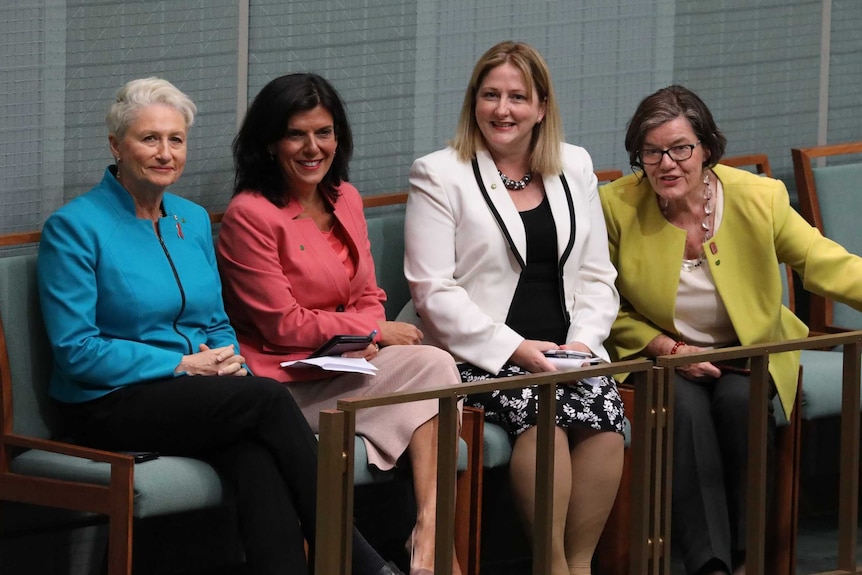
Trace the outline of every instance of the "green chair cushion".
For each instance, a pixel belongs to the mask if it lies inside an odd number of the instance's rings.
[[[48,438],[54,425],[51,408],[47,393],[52,367],[52,355],[42,321],[36,281],[36,253],[0,257],[0,319],[2,319],[10,365],[10,374],[13,385],[13,428],[16,433],[33,437]]]
[[[813,168],[813,172],[825,235],[839,243],[852,253],[862,254],[862,236],[859,232],[859,219],[858,214],[862,205],[859,194],[859,184],[862,179],[862,163],[847,164]],[[844,304],[835,302],[833,309],[833,325],[854,329],[862,329],[862,313]]]
[[[387,318],[394,319],[410,298],[409,287],[403,273],[404,241],[404,205],[397,205],[384,208],[375,208],[367,213],[368,232],[378,285],[387,293],[387,300],[384,305]]]
[[[229,496],[230,489],[214,468],[204,461],[188,457],[162,456],[154,460],[135,465],[134,479],[135,517],[148,517],[212,507],[223,504]],[[23,453],[12,460],[12,470],[17,473],[40,477],[105,485],[110,483],[110,469],[108,464],[64,455],[34,450]],[[361,485],[391,481],[398,473],[380,471],[368,466],[367,452],[364,442],[357,435],[355,442],[354,484]],[[465,441],[461,440],[457,467],[459,471],[467,468],[467,449]]]
[[[157,459],[134,465],[134,516],[140,518],[213,507],[224,503],[227,491],[220,476],[211,466],[200,460],[184,457],[162,456]],[[105,463],[53,453],[32,450],[23,453],[12,460],[11,469],[17,473],[41,477],[105,485],[110,484],[110,466]]]
[[[801,361],[803,378],[802,395],[800,403],[802,411],[801,415],[804,420],[810,420],[823,417],[836,416],[841,413],[843,354],[835,351],[803,350],[801,354]]]

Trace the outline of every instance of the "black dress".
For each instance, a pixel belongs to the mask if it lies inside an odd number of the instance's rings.
[[[520,213],[525,229],[527,245],[527,260],[514,295],[505,324],[527,339],[552,341],[558,344],[565,344],[570,321],[561,297],[561,282],[557,259],[556,230],[549,202],[546,196],[538,207]],[[623,434],[623,404],[614,380],[606,376],[566,385],[559,385],[556,390],[556,425],[563,428],[578,425],[601,431],[614,431]],[[538,404],[537,388],[533,386],[520,389],[496,391],[468,396],[465,403],[484,409],[486,419],[502,426],[510,435],[516,436],[537,424]],[[462,381],[466,382],[528,374],[522,367],[507,363],[498,374],[492,374],[469,363],[459,364]]]

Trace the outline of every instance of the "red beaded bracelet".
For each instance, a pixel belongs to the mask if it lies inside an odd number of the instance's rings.
[[[672,348],[670,352],[671,355],[676,354],[679,348],[685,345],[686,345],[684,341],[676,341]]]

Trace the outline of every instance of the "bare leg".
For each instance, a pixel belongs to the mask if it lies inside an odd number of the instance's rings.
[[[417,517],[413,533],[414,553],[410,569],[423,568],[433,571],[435,548],[437,476],[437,433],[439,420],[436,416],[414,430],[407,450],[413,473],[414,494],[416,499]],[[453,575],[462,575],[459,565],[453,553]]]
[[[568,575],[564,539],[566,516],[571,490],[572,472],[568,439],[565,430],[555,427],[554,464],[554,490],[552,498],[552,544],[551,571],[552,575]],[[526,527],[528,534],[531,539],[535,522],[535,512],[537,428],[533,427],[519,435],[515,442],[510,463],[510,475],[516,508]]]
[[[571,428],[571,433],[574,447],[571,452],[571,466],[572,480],[565,536],[569,575],[589,575],[592,571],[590,565],[596,547],[616,497],[622,472],[624,443],[622,435],[614,432],[598,432],[591,430]]]

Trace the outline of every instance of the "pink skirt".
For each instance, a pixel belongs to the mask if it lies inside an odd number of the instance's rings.
[[[408,391],[415,391],[448,385],[458,385],[462,382],[455,362],[449,353],[432,346],[418,345],[414,346],[390,346],[381,348],[379,354],[370,362],[379,368],[375,376],[352,373],[342,373],[330,378],[290,383],[290,391],[314,431],[319,432],[319,411],[326,409],[334,409],[339,399],[361,397]],[[427,400],[416,402],[363,409],[358,412],[356,422],[356,433],[362,437],[367,449],[369,463],[382,470],[392,469],[406,449],[415,430],[438,414],[438,400]]]

